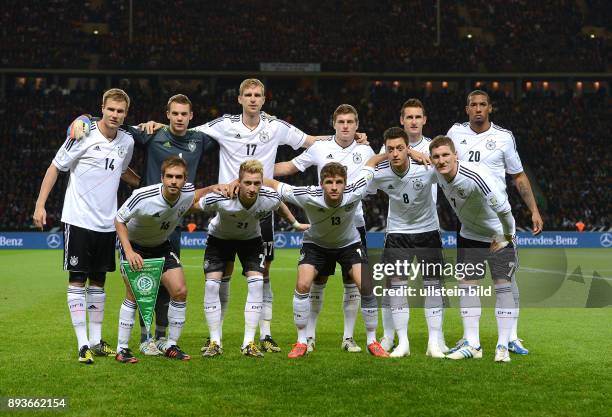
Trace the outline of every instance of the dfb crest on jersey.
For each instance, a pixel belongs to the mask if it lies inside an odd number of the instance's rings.
[[[263,131],[259,133],[259,138],[260,142],[265,143],[269,142],[270,140],[270,136],[268,132],[267,131]]]
[[[256,218],[261,219],[265,217],[268,213],[268,211],[263,210],[255,212],[255,216]]]
[[[458,195],[462,198],[465,199],[467,195],[465,190],[462,188],[458,188],[457,191]]]
[[[78,263],[78,257],[76,256],[71,256],[70,261],[70,265],[72,266],[76,266]]]
[[[356,164],[360,164],[362,162],[362,158],[361,154],[356,152],[357,153],[353,153],[353,162]]]
[[[58,160],[60,161],[64,161],[68,159],[68,154],[66,150],[67,149],[62,148],[58,155]]]
[[[354,207],[356,203],[352,203],[345,206],[345,211],[347,212],[351,211]]]
[[[126,156],[127,152],[125,146],[119,146],[116,150],[118,156],[122,158]]]
[[[179,208],[177,212],[177,217],[179,218],[185,213],[188,208],[187,206],[183,206]]]
[[[487,139],[486,146],[485,144],[487,150],[492,150],[496,149],[496,142],[494,140],[490,139],[488,141]]]
[[[194,152],[195,151],[197,146],[196,142],[192,140],[188,142],[188,145],[187,145],[190,152]]]
[[[413,181],[413,188],[418,191],[419,190],[423,189],[424,186],[422,181],[420,178]]]

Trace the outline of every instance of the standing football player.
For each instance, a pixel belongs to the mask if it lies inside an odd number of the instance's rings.
[[[460,280],[460,309],[464,330],[465,340],[459,348],[447,354],[447,358],[457,360],[469,358],[482,358],[483,351],[480,345],[479,332],[479,324],[481,313],[480,297],[478,280],[485,277],[484,261],[488,264],[495,287],[496,301],[495,309],[498,328],[498,341],[496,347],[494,361],[499,362],[509,362],[510,358],[508,349],[513,325],[517,318],[517,309],[513,298],[512,287],[518,265],[518,258],[515,245],[515,223],[505,189],[505,183],[490,174],[488,170],[473,163],[458,160],[453,141],[446,136],[437,136],[430,144],[431,159],[436,169],[439,185],[462,224],[458,237],[458,263],[471,267],[469,275]]]
[[[532,214],[532,232],[535,236],[543,230],[543,223],[531,186],[529,179],[525,173],[518,153],[515,139],[511,131],[505,129],[489,121],[492,108],[490,97],[485,91],[475,90],[467,95],[467,104],[465,110],[470,121],[461,124],[457,123],[450,128],[447,135],[453,140],[457,154],[459,160],[471,162],[486,168],[505,185],[505,175],[509,174],[513,179],[518,192]],[[518,320],[516,320],[512,332],[509,347],[511,352],[527,356],[528,351],[522,344],[517,332]],[[518,314],[519,304],[519,291],[517,283],[513,279],[512,284],[512,290]],[[465,335],[452,350],[457,349],[465,342]]]
[[[78,141],[68,138],[58,151],[44,176],[33,216],[34,224],[42,229],[46,223],[45,203],[58,178],[60,171],[70,171],[70,178],[64,200],[61,220],[64,224],[64,270],[68,271],[69,281],[67,292],[67,301],[78,344],[78,358],[81,363],[90,364],[94,362],[94,356],[109,356],[117,353],[101,338],[106,296],[104,289],[106,274],[115,270],[115,247],[116,235],[114,221],[117,205],[117,195],[120,179],[124,179],[133,185],[137,185],[139,178],[127,169],[133,153],[134,141],[131,134],[120,128],[127,114],[130,103],[129,96],[122,90],[114,88],[105,92],[102,98],[102,118],[91,126],[91,133],[87,138]],[[86,311],[89,315],[89,338],[87,328]]]

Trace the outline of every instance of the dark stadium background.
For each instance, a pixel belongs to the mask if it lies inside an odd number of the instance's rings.
[[[398,124],[400,104],[411,96],[423,100],[429,119],[424,133],[429,137],[445,133],[453,123],[467,121],[464,111],[466,93],[478,87],[491,93],[494,109],[492,121],[513,132],[543,216],[546,230],[576,230],[575,222],[582,221],[588,230],[610,230],[610,185],[610,10],[605,0],[545,1],[474,1],[444,2],[439,14],[436,2],[340,1],[318,2],[267,1],[146,1],[95,0],[89,1],[27,1],[3,3],[0,17],[2,36],[0,47],[0,136],[2,152],[0,230],[31,230],[34,204],[44,172],[64,138],[67,125],[80,113],[98,114],[102,92],[111,86],[125,89],[133,101],[127,121],[132,124],[150,120],[165,121],[165,104],[170,94],[185,93],[194,101],[194,127],[225,113],[238,113],[237,88],[242,78],[258,77],[267,85],[265,111],[288,121],[310,134],[331,134],[330,115],[339,103],[355,104],[360,114],[360,130],[366,132],[374,150],[380,149],[383,130]],[[367,201],[366,220],[370,230],[382,230],[387,212],[384,199]],[[48,226],[58,228],[66,176],[47,201]],[[530,228],[530,216],[514,187],[508,186],[518,227]],[[211,157],[200,164],[197,186],[216,183],[217,159]],[[444,197],[438,204],[443,229],[456,229]],[[310,185],[316,178],[313,170],[287,181]],[[290,159],[296,152],[284,146],[278,153],[278,161]],[[136,152],[132,165],[142,173],[142,152]],[[193,217],[201,231],[207,223],[202,217]],[[122,196],[130,192],[123,186]]]

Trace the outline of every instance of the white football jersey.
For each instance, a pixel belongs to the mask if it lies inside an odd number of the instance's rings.
[[[258,197],[253,205],[248,209],[244,207],[238,198],[228,198],[216,193],[209,193],[200,199],[199,205],[202,210],[209,212],[217,212],[216,216],[210,221],[208,229],[209,234],[221,239],[230,240],[248,240],[261,236],[260,220],[269,215],[271,211],[277,210],[281,202],[279,194],[271,188],[265,187],[261,187]]]
[[[460,235],[468,239],[485,242],[493,242],[493,236],[503,234],[503,228],[497,213],[508,213],[511,209],[505,189],[505,184],[487,170],[472,163],[460,161],[456,177],[449,184],[440,173],[436,173],[440,185],[451,206],[457,215],[462,225]]]
[[[409,146],[418,152],[428,155],[430,156],[429,145],[433,139],[423,136],[422,136],[420,141],[413,143],[411,142]],[[437,202],[437,186],[431,186],[431,191],[434,204]],[[378,154],[384,154],[386,151],[385,145],[383,144]],[[434,169],[433,166],[429,168]]]
[[[453,140],[459,160],[475,163],[486,168],[494,175],[501,180],[505,187],[505,174],[515,174],[523,172],[523,167],[517,151],[516,143],[513,135],[511,131],[504,129],[492,123],[489,129],[481,133],[474,132],[470,127],[469,121],[462,124],[456,123],[448,131],[447,136]]]
[[[125,202],[118,211],[116,217],[119,222],[127,224],[129,240],[139,245],[147,247],[154,247],[164,243],[175,229],[184,215],[191,207],[194,201],[195,193],[195,187],[190,183],[186,183],[182,188],[178,200],[171,204],[163,197],[163,184],[160,183],[134,190],[131,196]]]
[[[294,149],[298,149],[303,146],[306,139],[306,134],[292,125],[282,120],[269,116],[265,112],[261,112],[259,125],[253,130],[249,129],[242,121],[242,114],[236,115],[225,115],[206,124],[196,127],[195,130],[200,131],[210,136],[217,141],[220,147],[218,183],[228,183],[238,178],[240,163],[252,159],[258,160],[263,164],[265,177],[273,178],[274,167],[278,146],[283,145],[289,145]]]
[[[91,128],[91,133],[87,136],[80,140],[68,139],[57,152],[52,163],[61,171],[70,171],[70,177],[65,196],[61,221],[72,225],[99,232],[110,232],[115,230],[114,220],[117,209],[117,193],[121,176],[127,169],[133,153],[134,141],[131,135],[123,129],[118,129],[115,139],[109,140],[99,131],[97,122],[93,122]]]
[[[325,248],[342,248],[360,241],[360,236],[354,223],[355,214],[358,204],[367,193],[367,189],[373,177],[374,171],[368,167],[363,167],[361,173],[360,178],[354,183],[346,186],[341,203],[335,207],[329,207],[325,201],[322,187],[318,186],[296,187],[283,183],[279,184],[278,191],[284,201],[294,204],[303,208],[311,226],[304,234],[303,242],[312,243]]]
[[[291,161],[295,165],[298,170],[304,172],[309,166],[317,166],[318,178],[320,182],[320,172],[325,165],[330,162],[336,162],[345,166],[347,170],[347,181],[349,184],[355,182],[360,178],[361,170],[365,164],[374,154],[370,146],[366,145],[361,145],[354,141],[347,147],[340,146],[335,139],[335,135],[328,140],[318,140],[301,154]],[[363,210],[361,202],[359,202],[355,215],[355,223],[356,227],[364,227],[365,225]]]
[[[402,175],[398,174],[392,169],[388,160],[377,165],[374,177],[369,187],[369,192],[375,193],[378,188],[389,196],[389,204],[386,233],[396,233],[415,234],[438,230],[439,226],[435,200],[431,189],[437,188],[436,181],[435,168],[429,168],[413,163],[409,163],[408,170]]]

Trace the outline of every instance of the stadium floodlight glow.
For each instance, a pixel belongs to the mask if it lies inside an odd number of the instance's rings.
[[[467,36],[468,39],[470,39],[474,36],[470,33],[468,33]]]
[[[94,29],[93,32],[94,35],[98,35],[99,33],[100,32],[96,29]]]
[[[590,36],[591,39],[593,39],[597,36],[593,33],[591,33]]]

